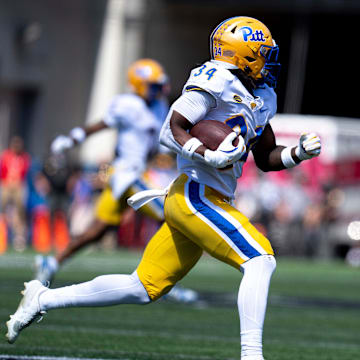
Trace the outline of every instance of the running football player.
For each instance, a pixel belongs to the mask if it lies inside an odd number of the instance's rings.
[[[192,71],[181,95],[172,106],[160,134],[160,141],[178,154],[178,168],[181,174],[170,186],[165,201],[165,222],[148,244],[138,267],[131,275],[108,275],[98,277],[86,283],[55,289],[48,289],[35,280],[26,284],[23,300],[8,323],[7,341],[14,342],[22,329],[31,323],[36,317],[49,310],[63,307],[86,306],[100,306],[129,303],[136,304],[146,304],[163,296],[197,263],[203,251],[243,272],[238,298],[241,334],[241,360],[263,360],[262,335],[270,280],[276,265],[274,253],[269,240],[256,230],[245,216],[231,205],[237,180],[241,176],[243,165],[251,150],[258,168],[264,171],[275,171],[293,167],[320,154],[321,146],[319,137],[315,134],[300,135],[298,146],[286,147],[277,145],[269,122],[276,112],[276,95],[274,89],[279,68],[278,57],[278,48],[267,27],[258,20],[247,17],[235,17],[224,21],[215,28],[210,37],[211,60],[198,67]],[[189,134],[189,129],[202,119],[221,121],[233,128],[234,132],[227,136],[215,151],[206,148],[200,141]],[[238,135],[239,141],[238,146],[233,146],[233,141]],[[134,201],[142,203],[141,195]]]
[[[88,244],[101,239],[105,232],[113,226],[119,225],[124,211],[127,207],[126,200],[131,194],[141,189],[145,186],[140,179],[146,167],[149,156],[155,153],[158,145],[157,135],[163,122],[154,112],[161,100],[162,89],[167,84],[167,77],[161,65],[152,59],[141,59],[132,64],[128,71],[128,82],[133,91],[129,93],[115,96],[107,110],[103,119],[94,124],[84,128],[78,127],[71,130],[68,136],[60,135],[55,138],[51,145],[52,152],[56,154],[61,153],[77,144],[81,144],[87,137],[109,127],[117,129],[117,141],[114,160],[111,167],[112,174],[108,185],[102,192],[96,205],[96,215],[94,220],[86,231],[73,239],[68,246],[54,257],[38,255],[35,260],[36,278],[44,283],[51,282],[55,274],[64,261]],[[160,222],[163,218],[163,206],[158,202],[154,201],[143,211]]]

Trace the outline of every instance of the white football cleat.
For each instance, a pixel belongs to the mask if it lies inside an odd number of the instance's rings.
[[[42,318],[42,315],[46,313],[45,311],[41,311],[39,303],[39,296],[45,291],[49,289],[43,285],[39,280],[33,280],[28,283],[24,282],[25,288],[21,293],[23,297],[16,311],[13,315],[10,315],[10,320],[6,323],[8,330],[6,335],[7,339],[10,344],[14,343],[22,330],[29,325],[38,317]]]
[[[49,285],[53,279],[57,271],[59,266],[57,261],[55,257],[51,256],[36,255],[35,260],[35,279],[39,280],[43,285]]]

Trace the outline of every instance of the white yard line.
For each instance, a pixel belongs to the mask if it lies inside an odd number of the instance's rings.
[[[88,358],[68,357],[64,357],[44,356],[37,356],[17,355],[12,355],[0,354],[0,360],[120,360],[118,359],[112,359],[92,358]],[[122,360],[127,360],[125,359],[119,359]]]
[[[0,354],[0,360],[131,360],[127,357],[107,358],[93,358],[71,357],[61,356],[57,357],[53,356],[36,356],[18,355]],[[146,355],[151,356],[155,356],[160,359],[169,359],[169,357],[176,359],[187,360],[209,360],[214,358],[205,356],[197,356],[195,357],[190,355],[180,354],[165,354],[150,352],[151,353],[141,352],[137,352],[133,354],[144,356]],[[232,358],[223,359],[226,360],[236,360]]]

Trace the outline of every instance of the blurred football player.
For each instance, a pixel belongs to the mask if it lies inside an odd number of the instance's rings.
[[[273,250],[269,241],[249,221],[244,215],[231,205],[238,177],[241,177],[243,165],[251,151],[259,168],[263,171],[275,171],[293,167],[320,154],[321,146],[319,137],[315,134],[301,134],[298,146],[286,147],[277,145],[269,122],[276,112],[276,95],[274,90],[279,69],[278,56],[279,49],[267,27],[258,20],[247,17],[234,17],[219,24],[210,36],[211,59],[192,71],[180,97],[175,101],[161,130],[160,141],[178,154],[178,168],[181,174],[169,187],[165,201],[165,222],[148,244],[138,267],[132,275],[110,275],[98,277],[86,283],[55,289],[48,289],[37,281],[28,282],[22,303],[8,324],[8,341],[14,342],[21,329],[47,310],[64,307],[83,306],[99,306],[128,303],[145,304],[156,300],[165,294],[197,263],[203,251],[243,272],[243,276],[238,293],[238,309],[240,317],[242,360],[263,360],[262,335],[270,279],[276,266]],[[214,120],[227,123],[234,131],[223,140],[216,150],[210,150],[188,132],[192,126],[204,119]],[[143,201],[140,194],[131,199],[135,207]],[[237,146],[232,145],[236,136],[240,139]]]
[[[51,145],[52,154],[60,154],[72,147],[83,142],[90,135],[109,127],[117,129],[118,137],[115,151],[116,155],[112,165],[109,185],[103,190],[96,204],[95,218],[87,230],[73,239],[65,249],[54,256],[47,256],[37,255],[35,259],[36,278],[44,284],[51,283],[60,266],[70,257],[87,245],[100,240],[109,229],[119,225],[128,206],[125,200],[135,192],[146,189],[147,185],[140,179],[146,168],[148,160],[157,152],[159,144],[158,138],[159,132],[168,111],[168,105],[164,95],[168,84],[168,79],[163,68],[157,61],[150,59],[140,59],[130,66],[128,72],[128,82],[133,92],[117,95],[112,101],[103,119],[93,125],[84,128],[78,127],[71,130],[69,136],[60,135],[54,139]],[[144,214],[158,221],[163,221],[163,201],[154,200],[142,209]],[[180,287],[169,295],[169,299],[190,302],[196,299],[197,295],[194,291]]]

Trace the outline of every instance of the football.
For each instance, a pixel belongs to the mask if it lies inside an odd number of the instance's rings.
[[[213,120],[201,120],[191,128],[190,133],[193,136],[197,138],[209,149],[213,151],[217,149],[220,144],[225,138],[228,135],[234,130],[231,127],[224,123],[219,121]],[[233,141],[233,145],[236,146],[238,145],[239,139],[237,138]]]

